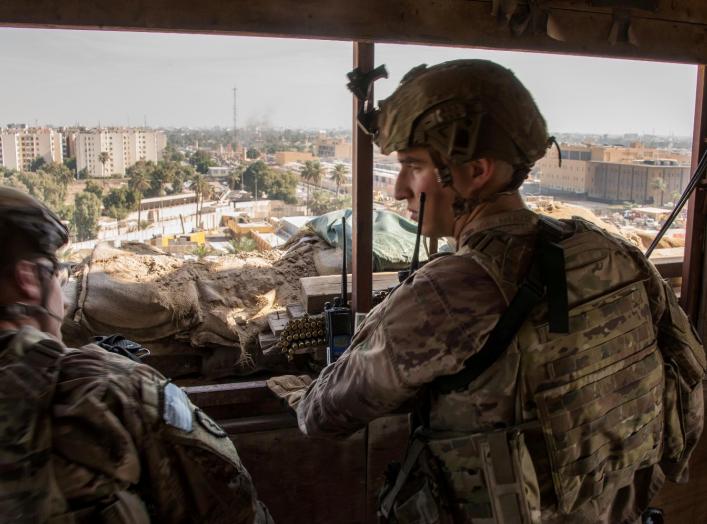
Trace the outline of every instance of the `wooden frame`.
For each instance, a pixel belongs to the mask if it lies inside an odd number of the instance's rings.
[[[4,0],[0,5],[0,25],[19,27],[67,28],[253,35],[453,46],[464,46],[699,63],[707,62],[707,5],[701,0],[549,0],[533,3],[533,21],[521,31],[522,25],[514,22],[523,19],[531,1],[519,0],[513,24],[506,22],[510,15],[492,15],[493,0],[445,0],[431,3],[426,0],[297,0],[295,13],[291,2],[280,0],[232,0],[225,2],[218,0],[124,0],[118,4],[107,0],[33,0]]]

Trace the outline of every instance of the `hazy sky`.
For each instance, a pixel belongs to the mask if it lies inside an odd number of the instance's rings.
[[[345,75],[352,67],[352,43],[241,37],[0,28],[0,124],[17,123],[63,125],[141,125],[144,118],[150,126],[230,127],[232,123],[232,87],[238,87],[239,126],[262,120],[274,126],[306,128],[343,128],[351,126],[351,97],[345,87]],[[537,54],[418,46],[376,45],[376,64],[386,63],[392,78],[376,83],[376,99],[389,95],[405,72],[415,65],[465,57],[490,58],[514,70],[534,95],[553,132],[692,134],[696,76],[695,66]]]

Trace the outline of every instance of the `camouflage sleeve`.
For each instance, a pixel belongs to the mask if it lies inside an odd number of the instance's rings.
[[[397,289],[381,304],[370,313],[353,339],[351,346],[335,364],[328,366],[312,384],[296,408],[300,430],[309,436],[347,436],[372,420],[394,410],[417,393],[420,388],[437,377],[458,371],[466,358],[482,347],[505,305],[498,287],[482,268],[468,257],[448,256],[428,264]]]
[[[61,384],[61,402],[57,407],[55,446],[70,465],[65,471],[94,472],[104,485],[93,480],[94,488],[110,492],[112,484],[136,493],[143,499],[154,519],[160,522],[257,523],[270,521],[267,512],[258,501],[251,478],[241,463],[235,448],[225,432],[211,419],[191,403],[184,392],[150,367],[97,348],[87,347],[69,354],[63,367],[67,370]],[[76,498],[90,496],[92,493],[76,493]]]

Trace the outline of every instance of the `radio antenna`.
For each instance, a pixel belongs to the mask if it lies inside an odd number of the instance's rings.
[[[418,224],[415,245],[413,256],[410,269],[410,274],[413,274],[419,267],[419,258],[420,242],[422,234],[422,230],[424,217],[424,211],[425,205],[426,195],[423,191],[420,195],[420,199],[418,215]]]
[[[343,251],[342,270],[341,293],[341,306],[346,308],[347,304],[348,293],[347,276],[347,254],[346,231],[346,219],[344,215],[341,220],[342,224],[342,235]]]

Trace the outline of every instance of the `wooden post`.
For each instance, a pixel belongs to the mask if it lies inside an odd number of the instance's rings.
[[[373,150],[371,138],[357,124],[357,116],[359,107],[358,100],[353,96],[353,165],[352,173],[353,185],[352,189],[353,195],[353,234],[352,257],[352,310],[356,313],[364,313],[369,311],[371,307],[372,291],[372,234],[373,188],[372,184],[373,176]],[[365,42],[353,42],[353,62],[354,68],[358,67],[364,72],[372,70],[374,66],[374,44]]]
[[[703,281],[704,271],[705,213],[706,194],[703,186],[699,185],[688,201],[688,214],[686,230],[686,242],[682,277],[681,304],[702,335],[703,333],[704,285]],[[707,89],[705,81],[705,65],[698,66],[697,87],[691,164],[693,174],[699,161],[707,146]]]

